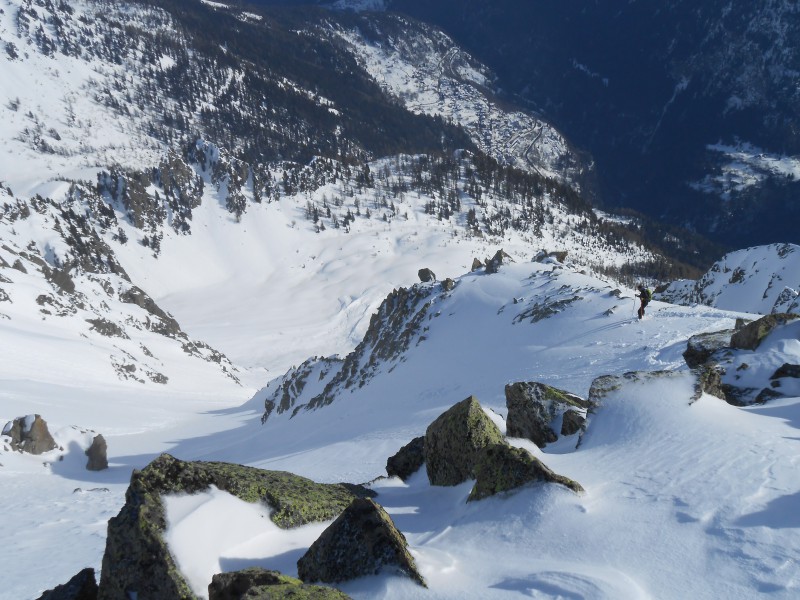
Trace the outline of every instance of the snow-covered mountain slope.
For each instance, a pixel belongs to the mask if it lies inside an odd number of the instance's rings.
[[[480,149],[504,163],[562,180],[578,188],[591,169],[552,125],[529,113],[508,108],[493,97],[494,77],[487,68],[457,46],[453,39],[442,32],[400,16],[390,15],[380,18],[376,14],[360,20],[356,28],[337,31],[350,45],[364,67],[390,94],[400,99],[411,112],[440,116],[463,126]]]
[[[697,281],[675,281],[657,296],[665,301],[683,304],[697,303],[724,309],[765,314],[773,313],[800,312],[800,302],[798,298],[800,287],[800,247],[793,244],[773,244],[773,245],[754,247],[729,253],[714,265]]]
[[[439,26],[497,74],[497,84],[508,93],[527,100],[573,142],[592,154],[605,200],[610,206],[618,202],[680,225],[691,223],[694,229],[734,247],[787,241],[796,243],[798,180],[792,176],[800,149],[796,133],[800,119],[796,73],[800,58],[800,10],[794,0],[664,0],[657,9],[640,2],[618,3],[612,11],[606,3],[555,3],[508,0],[487,3],[476,0],[388,0],[388,8]]]
[[[234,399],[218,401],[218,409],[202,415],[180,400],[168,402],[153,394],[139,395],[140,412],[161,411],[163,424],[139,423],[140,432],[109,433],[110,471],[91,474],[83,470],[78,435],[70,428],[57,427],[57,441],[72,449],[59,463],[59,450],[39,458],[4,452],[2,509],[11,517],[6,533],[27,539],[26,548],[4,546],[0,558],[16,572],[30,574],[5,584],[14,597],[35,597],[37,590],[62,582],[84,565],[99,566],[105,520],[119,509],[130,466],[141,466],[164,448],[184,459],[227,460],[298,473],[320,481],[368,481],[384,473],[385,460],[454,403],[473,393],[504,429],[504,385],[518,381],[542,381],[599,402],[578,450],[572,437],[540,450],[527,441],[511,440],[587,489],[582,496],[535,485],[501,497],[466,504],[471,482],[454,488],[431,488],[422,471],[404,484],[394,479],[374,483],[379,498],[408,540],[429,589],[425,592],[388,573],[342,585],[353,598],[504,598],[522,592],[553,598],[569,594],[593,598],[719,598],[750,598],[767,588],[775,598],[792,598],[800,584],[800,574],[791,558],[798,551],[793,504],[800,490],[790,468],[799,404],[794,398],[742,410],[705,394],[695,401],[695,379],[682,360],[686,339],[695,333],[730,328],[740,314],[707,307],[681,307],[653,302],[644,321],[635,320],[633,293],[554,263],[516,262],[491,275],[478,271],[455,278],[452,291],[443,291],[440,282],[416,286],[410,306],[428,306],[417,330],[408,330],[407,345],[394,353],[381,354],[406,327],[383,329],[384,344],[356,350],[353,373],[329,388],[331,402],[319,402],[314,410],[274,412],[262,426],[258,417],[272,385],[240,407]],[[194,578],[217,565],[262,564],[292,573],[294,561],[310,543],[305,532],[294,541],[273,539],[251,524],[222,546],[196,536],[216,529],[203,523],[215,500],[198,498],[192,536],[173,539],[175,554],[203,548]],[[764,361],[800,361],[797,343],[764,343]],[[69,553],[60,550],[44,565],[34,557],[55,537],[72,540]],[[72,408],[73,423],[92,423],[92,398]],[[299,393],[296,406],[311,402],[325,384],[315,382]],[[287,323],[285,346],[292,347],[292,323]],[[79,389],[64,386],[65,398],[76,397]],[[227,512],[231,523],[240,522],[239,512]],[[309,310],[325,306],[321,294]],[[196,407],[211,407],[208,397]]]
[[[0,135],[0,422],[38,412],[48,421],[61,448],[42,456],[19,454],[0,443],[0,512],[10,544],[0,546],[4,591],[10,599],[34,597],[88,565],[99,566],[108,518],[118,512],[130,474],[161,452],[289,469],[323,480],[365,481],[381,474],[385,459],[447,407],[472,392],[502,416],[502,386],[516,380],[542,380],[585,395],[596,375],[678,367],[685,338],[700,331],[729,327],[736,316],[717,309],[652,306],[654,318],[633,323],[633,297],[591,273],[643,276],[672,262],[642,241],[636,223],[599,219],[573,188],[555,179],[501,165],[471,146],[468,135],[437,118],[412,114],[382,92],[357,63],[328,16],[312,23],[292,13],[261,14],[213,3],[0,0],[0,78]],[[404,524],[440,597],[479,590],[481,596],[563,585],[621,598],[631,590],[662,590],[653,553],[634,574],[626,538],[616,537],[612,559],[601,564],[580,550],[581,564],[568,570],[560,555],[526,573],[516,557],[544,550],[500,518],[510,504],[488,509],[461,507],[465,489],[433,490],[419,480],[408,488],[385,482],[387,502],[397,514],[424,515]],[[511,520],[533,522],[546,534],[572,533],[569,516],[604,507],[606,518],[591,521],[595,558],[606,529],[622,534],[619,498],[642,519],[640,534],[649,535],[644,516],[666,480],[657,478],[639,499],[625,495],[641,483],[634,452],[623,452],[635,477],[604,470],[600,459],[551,464],[590,485],[587,502],[527,490],[512,499]],[[493,276],[480,270],[456,279],[450,292],[436,284],[393,293],[421,316],[408,330],[382,330],[383,317],[409,323],[384,300],[393,289],[416,283],[418,268],[429,267],[441,280],[468,272],[474,258],[491,258],[501,247],[514,259]],[[741,533],[729,521],[749,511],[733,502],[719,521],[769,565],[781,558],[756,533]],[[478,532],[496,549],[512,538],[507,571],[482,568],[479,549],[462,542]],[[108,440],[110,470],[86,472],[84,450],[93,431]],[[401,596],[409,590],[381,577],[351,584],[354,597]],[[792,493],[777,466],[770,481],[746,461],[748,480],[765,484],[764,503]],[[607,420],[605,432],[640,424],[646,431],[662,414],[637,411]],[[287,409],[276,408],[262,428],[264,404],[286,382]],[[790,590],[794,571],[763,575],[764,585]],[[539,250],[568,252],[564,262],[530,263]],[[735,573],[730,588],[742,598],[757,585]],[[703,522],[710,495],[680,512]],[[738,424],[713,441],[722,462]],[[684,396],[671,396],[669,412],[687,416]],[[785,424],[765,418],[763,430],[785,436]],[[660,523],[682,518],[658,500]],[[450,72],[442,84],[461,94],[475,88],[455,84]],[[693,430],[673,417],[690,450]],[[299,389],[303,369],[315,380]],[[694,555],[703,557],[697,530]],[[623,434],[620,444],[640,448]],[[474,72],[458,76],[475,84]],[[540,168],[555,175],[553,161]],[[792,415],[789,401],[776,405]],[[682,374],[677,391],[690,385]]]

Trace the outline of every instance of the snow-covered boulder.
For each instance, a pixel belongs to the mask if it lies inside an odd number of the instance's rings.
[[[7,423],[3,429],[2,434],[10,437],[10,445],[12,449],[36,455],[55,449],[57,445],[49,431],[46,421],[36,414],[17,418]]]
[[[585,415],[590,405],[587,401],[571,393],[538,382],[519,382],[505,386],[506,405],[508,409],[507,424],[507,436],[529,439],[541,448],[557,440],[559,435],[565,436],[575,434],[585,425]]]
[[[408,551],[405,537],[395,526],[391,518],[383,508],[370,498],[355,499],[347,508],[322,534],[297,563],[299,577],[305,581],[319,581],[327,583],[337,583],[389,570],[398,572],[425,586],[424,580],[417,570],[414,559]]]
[[[525,449],[510,446],[506,444],[496,444],[484,448],[480,451],[477,463],[475,467],[476,483],[470,493],[468,501],[479,500],[503,492],[521,487],[529,483],[538,482],[556,483],[564,486],[577,493],[584,491],[581,485],[566,477],[556,474],[537,458],[533,456]]]
[[[425,437],[425,453],[427,474],[431,485],[448,486],[457,485],[473,477],[479,453],[486,446],[506,443],[496,424],[486,415],[475,396],[470,396],[447,410],[428,426]]]

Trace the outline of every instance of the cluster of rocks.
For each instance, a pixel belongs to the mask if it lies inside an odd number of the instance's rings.
[[[35,455],[39,455],[57,449],[64,450],[56,442],[49,431],[47,423],[38,413],[16,418],[5,425],[1,434],[6,437],[11,450]],[[85,451],[88,461],[86,466],[87,470],[98,471],[108,468],[107,451],[107,444],[102,435],[98,434],[94,438],[89,448]]]
[[[799,318],[797,314],[769,314],[755,321],[747,323],[742,320],[737,320],[735,329],[700,334],[690,338],[683,356],[686,363],[695,373],[697,382],[695,388],[694,400],[698,400],[703,393],[708,393],[736,406],[765,402],[783,395],[780,391],[781,380],[785,378],[800,378],[800,365],[784,364],[775,370],[769,378],[769,384],[761,387],[743,386],[736,384],[737,376],[725,377],[733,369],[740,371],[747,370],[748,366],[742,361],[734,368],[734,358],[743,351],[756,351],[764,339],[774,330]]]
[[[546,482],[557,483],[577,492],[583,490],[578,483],[555,473],[524,449],[511,447],[498,427],[486,414],[475,397],[471,396],[457,404],[437,418],[427,429],[425,435],[414,439],[387,461],[387,474],[405,479],[425,465],[428,479],[431,485],[454,486],[474,478],[475,484],[467,500],[477,500],[493,495],[515,489],[532,482]],[[541,419],[533,429],[540,431],[550,426],[552,421]],[[529,403],[530,412],[542,415],[541,407],[534,400]],[[525,412],[524,421],[529,424],[538,418]]]
[[[68,583],[42,595],[47,600],[144,597],[153,600],[192,599],[196,597],[172,558],[163,536],[167,526],[163,495],[177,493],[198,493],[214,486],[248,502],[261,502],[272,508],[271,519],[282,529],[336,518],[298,561],[299,580],[259,567],[215,575],[208,589],[210,600],[250,598],[348,598],[343,592],[312,583],[334,584],[381,572],[394,572],[425,586],[403,535],[374,497],[378,494],[364,486],[349,484],[320,484],[293,474],[218,462],[184,462],[164,453],[141,471],[134,471],[121,513],[110,520],[99,587],[91,569],[84,570]],[[431,485],[452,486],[472,479],[476,480],[467,501],[475,501],[535,482],[555,483],[581,493],[581,485],[555,473],[527,451],[512,446],[473,396],[448,409],[428,426],[425,435],[412,441],[387,461],[387,473],[406,478],[425,465]],[[522,427],[539,433],[578,406],[587,406],[580,398],[540,384],[516,384],[506,389]],[[526,414],[521,405],[520,389],[530,409],[537,417]]]

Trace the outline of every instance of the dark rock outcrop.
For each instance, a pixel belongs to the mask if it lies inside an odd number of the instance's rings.
[[[577,396],[545,384],[534,382],[519,382],[505,386],[506,404],[508,409],[507,424],[507,435],[531,440],[541,448],[557,440],[558,436],[554,428],[557,420],[568,411],[573,412],[568,419],[566,431],[571,431],[577,423],[578,428],[574,433],[582,428],[585,422],[584,414],[591,404]],[[564,436],[564,424],[563,419],[560,431]]]
[[[456,285],[455,281],[451,278],[447,278],[442,281],[441,285],[444,292],[448,292],[452,291],[455,287]]]
[[[478,270],[484,267],[484,263],[479,259],[477,258],[473,258],[473,261],[471,267],[471,272],[477,271]]]
[[[785,363],[774,372],[770,379],[774,380],[782,378],[800,378],[800,365]]]
[[[55,587],[54,589],[45,591],[37,600],[96,600],[98,597],[98,587],[96,581],[94,568],[85,568],[75,575],[66,583]]]
[[[386,511],[371,499],[355,499],[340,516],[321,535],[298,562],[298,576],[305,581],[319,581],[329,583],[336,583],[374,574],[387,569],[392,569],[409,577],[424,587],[425,582],[417,570],[413,558],[408,551],[406,539],[396,528]]]
[[[425,440],[424,436],[419,436],[404,446],[394,455],[387,460],[386,470],[389,477],[396,476],[404,480],[421,468],[425,461]]]
[[[149,328],[153,331],[169,337],[175,337],[182,333],[178,322],[170,315],[161,309],[150,296],[136,286],[132,286],[126,291],[119,294],[119,297],[122,302],[136,305],[142,308],[152,315],[158,318],[158,322],[152,324]]]
[[[543,482],[556,483],[564,486],[575,492],[584,492],[583,488],[576,482],[568,478],[555,473],[525,449],[513,447],[505,443],[487,446],[480,451],[475,469],[476,481],[467,501],[479,500],[496,494],[514,489],[533,482]]]
[[[485,272],[488,274],[493,274],[498,272],[500,267],[507,262],[511,262],[513,261],[512,257],[501,249],[499,249],[492,258],[486,259],[485,264]]]
[[[586,419],[585,415],[573,409],[569,409],[563,413],[562,419],[561,436],[568,436],[573,435],[583,430],[586,425]]]
[[[92,471],[99,471],[108,468],[107,451],[107,444],[104,438],[100,433],[94,437],[91,446],[84,452],[88,458],[86,469]]]
[[[421,282],[426,283],[433,282],[431,281],[436,281],[436,275],[431,269],[427,268],[423,268],[418,271],[418,276]]]
[[[717,365],[705,365],[694,370],[696,381],[692,401],[698,400],[703,392],[736,405],[740,405],[740,402],[731,402],[722,383],[722,377],[724,374],[724,369]]]
[[[203,491],[213,485],[248,502],[262,502],[273,508],[272,519],[279,527],[288,528],[311,522],[328,520],[340,514],[354,498],[374,494],[361,486],[338,484],[318,484],[308,479],[288,473],[217,462],[184,462],[164,453],[142,470],[133,472],[125,504],[118,515],[109,520],[106,549],[103,557],[99,598],[128,599],[132,593],[149,600],[195,599],[194,595],[179,571],[162,538],[167,523],[161,496],[168,493],[195,493]]]
[[[691,368],[696,368],[704,364],[711,359],[714,354],[719,351],[729,347],[731,336],[735,332],[731,330],[724,330],[714,332],[698,334],[691,337],[687,343],[687,349],[683,352],[683,357],[687,365]]]
[[[764,338],[772,332],[777,326],[782,325],[799,318],[798,315],[782,313],[767,315],[742,327],[731,336],[730,347],[737,349],[756,350]]]
[[[456,485],[474,477],[474,469],[479,451],[486,446],[505,442],[502,434],[498,428],[485,413],[473,395],[452,407],[440,416],[427,428],[424,442],[427,474],[431,485],[451,486]]]
[[[340,591],[326,587],[305,584],[299,580],[282,574],[276,571],[267,570],[259,567],[252,567],[240,571],[216,574],[208,586],[209,600],[276,600],[280,599],[311,600],[346,600],[351,598]]]
[[[39,414],[17,418],[7,423],[3,429],[3,435],[10,436],[11,449],[36,455],[55,449],[57,445],[50,433],[47,424]]]
[[[535,255],[534,260],[536,262],[546,262],[552,260],[554,260],[560,263],[565,263],[568,253],[567,251],[557,251],[549,252],[545,250],[541,250]]]

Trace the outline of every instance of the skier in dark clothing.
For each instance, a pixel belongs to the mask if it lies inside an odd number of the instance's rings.
[[[640,320],[642,319],[645,313],[645,308],[652,298],[652,294],[650,290],[643,285],[639,285],[638,288],[639,294],[636,294],[636,297],[640,298],[641,305],[637,313]]]

